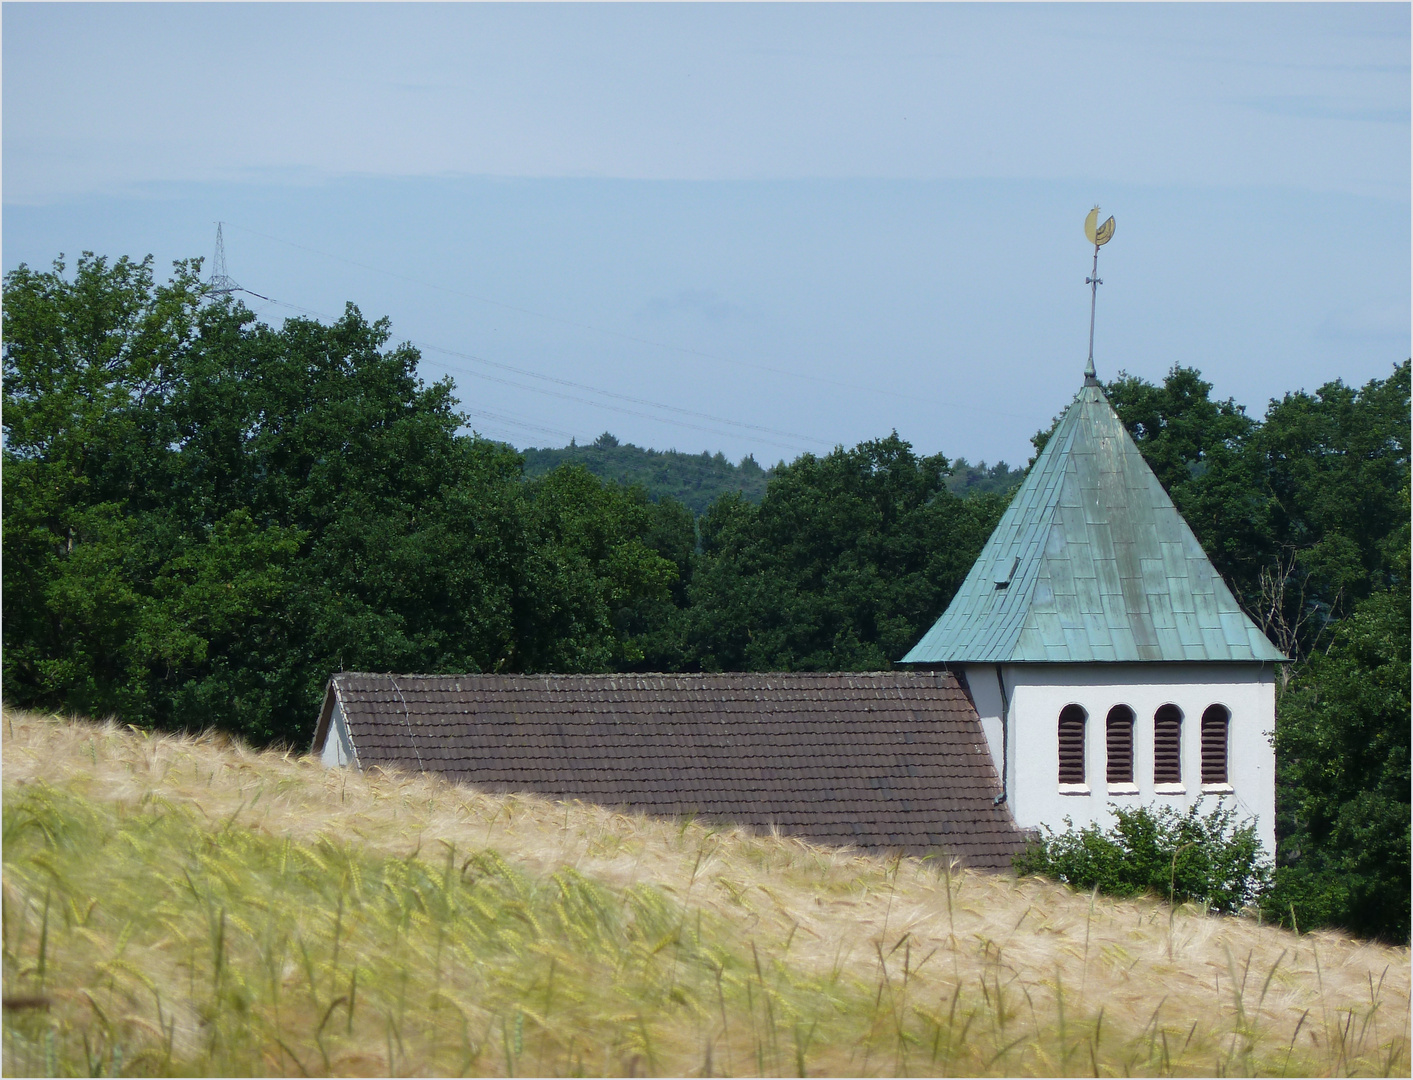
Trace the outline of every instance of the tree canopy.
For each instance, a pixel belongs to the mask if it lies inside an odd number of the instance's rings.
[[[718,500],[701,520],[701,554],[689,590],[682,663],[708,670],[860,670],[885,668],[909,649],[951,600],[999,517],[1005,501],[992,494],[963,501],[946,487],[949,465],[942,455],[920,458],[895,434],[848,449],[839,448],[822,458],[807,454],[777,469],[759,505],[729,496]]]
[[[518,454],[501,444],[457,434],[462,424],[449,383],[424,384],[412,348],[387,349],[387,322],[368,323],[352,305],[332,326],[295,318],[274,331],[236,304],[204,302],[194,263],[180,264],[170,283],[155,284],[150,263],[83,256],[69,278],[62,263],[44,273],[21,267],[6,278],[4,311],[5,553],[5,700],[171,727],[221,727],[258,741],[306,739],[327,676],[338,669],[447,671],[600,670],[635,661],[642,652],[619,626],[634,611],[669,599],[680,568],[651,545],[660,517],[639,492],[601,483],[576,466],[525,483]]]

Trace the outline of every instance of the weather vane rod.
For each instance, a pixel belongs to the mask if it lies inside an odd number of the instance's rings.
[[[1087,239],[1094,245],[1094,257],[1092,273],[1086,280],[1086,284],[1091,284],[1091,322],[1089,340],[1089,353],[1085,373],[1086,383],[1097,381],[1093,352],[1097,287],[1104,282],[1097,275],[1097,263],[1100,247],[1111,239],[1115,230],[1115,222],[1112,215],[1101,225],[1097,225],[1100,208],[1096,205],[1087,215],[1084,226]]]

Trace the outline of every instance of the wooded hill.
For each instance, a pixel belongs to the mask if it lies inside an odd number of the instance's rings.
[[[771,470],[763,470],[750,454],[734,466],[721,452],[693,454],[640,448],[632,443],[623,444],[607,431],[590,444],[553,449],[531,448],[521,451],[526,478],[540,477],[565,464],[578,464],[602,480],[629,486],[640,485],[651,500],[674,499],[699,516],[721,495],[731,493],[756,503],[764,496]]]
[[[205,297],[196,263],[180,263],[169,283],[155,283],[150,263],[83,257],[73,269],[15,269],[4,284],[3,692],[7,704],[110,716],[144,728],[227,730],[255,742],[307,746],[324,685],[331,671],[865,670],[889,667],[945,609],[1004,508],[1005,494],[956,495],[947,456],[920,456],[896,434],[777,465],[757,502],[733,491],[717,496],[698,518],[682,501],[595,477],[580,461],[527,477],[526,459],[509,447],[465,434],[451,383],[424,384],[413,347],[388,348],[387,321],[369,323],[352,304],[332,326],[298,318],[267,327],[237,303]],[[1245,609],[1295,661],[1277,707],[1279,869],[1269,916],[1407,939],[1409,928],[1409,364],[1357,389],[1337,381],[1271,401],[1260,420],[1232,401],[1215,400],[1196,369],[1176,367],[1160,386],[1123,375],[1105,387],[1113,405]]]
[[[762,469],[751,454],[734,466],[721,452],[693,454],[646,449],[623,443],[606,431],[591,444],[554,448],[530,448],[520,451],[527,479],[542,476],[565,464],[579,464],[600,479],[628,486],[641,486],[651,501],[674,499],[700,517],[723,494],[737,495],[746,502],[759,503],[764,496],[774,469]],[[947,489],[956,495],[1007,494],[1021,483],[1025,470],[1013,470],[1004,462],[971,464],[964,458],[956,458],[944,482]]]

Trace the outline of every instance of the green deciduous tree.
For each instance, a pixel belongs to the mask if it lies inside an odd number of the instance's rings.
[[[649,543],[656,517],[642,490],[603,484],[580,465],[564,465],[528,484],[526,561],[521,570],[524,591],[519,636],[523,652],[513,662],[512,670],[590,671],[621,670],[643,659],[643,647],[636,637],[651,625],[643,609],[670,608],[670,589],[678,575],[677,567]]]
[[[642,658],[633,636],[651,630],[653,604],[670,605],[680,557],[643,496],[568,468],[527,485],[510,447],[463,435],[450,382],[427,385],[417,377],[418,354],[408,346],[389,350],[387,322],[368,323],[352,305],[332,326],[295,318],[276,331],[236,304],[205,300],[194,263],[180,263],[171,282],[155,284],[150,263],[82,257],[70,277],[61,263],[46,273],[21,267],[5,279],[4,691],[8,703],[71,709],[149,725],[224,728],[258,741],[307,739],[324,681],[334,670],[604,670]]]
[[[1303,655],[1316,647],[1326,629],[1362,599],[1391,585],[1398,575],[1395,553],[1386,541],[1407,519],[1407,503],[1399,496],[1409,481],[1409,362],[1403,362],[1385,379],[1375,379],[1358,390],[1335,380],[1312,393],[1291,393],[1273,402],[1250,444],[1251,468],[1266,499],[1266,561],[1255,571],[1255,587],[1248,586],[1262,620],[1273,637],[1290,641],[1293,655]]]
[[[1328,651],[1318,652],[1299,670],[1281,697],[1277,729],[1279,857],[1277,886],[1265,904],[1271,917],[1306,927],[1334,925],[1405,944],[1410,934],[1410,658],[1410,592],[1405,582],[1365,598],[1337,625]]]
[[[759,505],[728,496],[717,501],[700,522],[702,557],[692,576],[684,646],[687,664],[725,670],[860,670],[885,668],[910,648],[951,599],[999,517],[1004,501],[995,495],[962,500],[947,490],[948,460],[940,455],[921,459],[896,434],[821,457],[807,454],[777,470]]]

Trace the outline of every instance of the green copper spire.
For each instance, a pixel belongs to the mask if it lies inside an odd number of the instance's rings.
[[[948,609],[901,662],[905,664],[1170,661],[1203,662],[1267,662],[1287,660],[1242,610],[1096,384],[1088,378],[1021,486]]]

